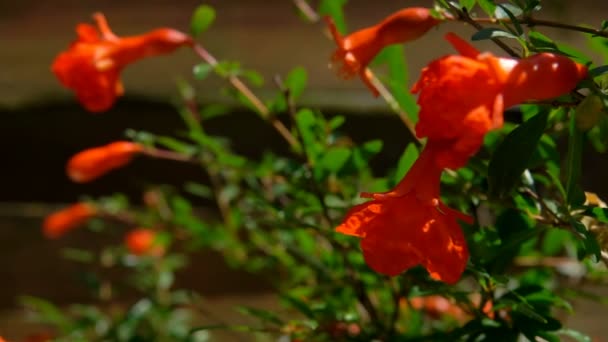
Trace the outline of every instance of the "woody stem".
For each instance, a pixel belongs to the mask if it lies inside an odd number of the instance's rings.
[[[539,26],[550,27],[568,30],[581,32],[596,35],[601,37],[608,38],[608,32],[606,31],[576,25],[572,25],[568,24],[533,18],[534,17],[525,17],[517,20],[517,23],[527,25],[528,27]],[[482,18],[481,18],[470,18],[474,21],[478,23],[489,23],[493,24],[506,23],[514,23],[511,19]]]
[[[385,101],[389,106],[399,117],[404,124],[415,139],[420,142],[416,135],[415,130],[415,125],[410,119],[407,114],[400,106],[392,94],[384,85],[375,75],[369,68],[365,72],[369,73],[371,82]]]
[[[144,155],[155,158],[160,159],[170,160],[183,162],[194,163],[199,162],[195,158],[176,152],[168,150],[159,149],[152,147],[146,147],[142,152]]]
[[[483,29],[483,26],[477,22],[472,18],[470,16],[467,12],[459,9],[449,2],[446,2],[448,8],[457,16],[454,18],[447,18],[459,21],[463,21],[469,24],[474,27],[478,31]],[[510,47],[499,39],[497,38],[491,38],[492,41],[506,52],[512,57],[516,58],[520,58],[519,54],[517,53]]]
[[[268,108],[237,76],[232,74],[226,77],[233,87],[243,95],[254,107],[262,118],[269,121],[277,131],[295,150],[299,150],[300,146],[296,138],[291,133],[283,123],[274,116],[272,114]],[[218,63],[217,59],[208,52],[204,47],[199,44],[194,44],[193,47],[194,52],[206,62],[213,67],[217,67]]]

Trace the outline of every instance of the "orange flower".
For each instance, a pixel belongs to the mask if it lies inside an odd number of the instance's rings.
[[[376,97],[379,93],[371,81],[371,76],[367,70],[367,66],[378,53],[386,46],[399,43],[404,43],[418,38],[424,34],[431,28],[438,24],[438,20],[431,16],[430,10],[426,8],[406,8],[389,16],[376,25],[362,29],[344,37],[339,33],[331,17],[324,18],[338,47],[332,57],[332,63],[342,65],[338,73],[345,78],[350,78],[358,74]]]
[[[527,100],[542,100],[552,98],[571,91],[579,81],[586,77],[587,69],[566,57],[547,53],[543,53],[519,60],[496,57],[488,53],[481,53],[453,33],[449,33],[445,38],[462,54],[446,56],[434,61],[424,68],[418,81],[413,87],[412,92],[419,93],[418,102],[421,108],[419,115],[420,119],[416,127],[416,135],[421,138],[428,137],[438,147],[437,162],[440,167],[456,169],[465,165],[470,157],[478,151],[487,132],[502,126],[503,120],[503,109]]]
[[[130,253],[137,255],[155,255],[159,256],[163,254],[164,250],[157,242],[157,233],[151,229],[143,228],[139,228],[131,231],[126,235],[125,240],[125,244]]]
[[[69,231],[86,223],[90,219],[96,215],[97,211],[95,207],[87,203],[83,203],[81,202],[51,214],[45,218],[43,225],[43,232],[46,237],[54,239],[63,235]]]
[[[367,264],[378,273],[394,276],[420,263],[427,269],[432,278],[451,284],[457,282],[464,270],[469,255],[465,240],[458,221],[471,222],[471,218],[444,205],[439,198],[440,177],[442,170],[435,164],[436,152],[433,145],[427,145],[409,172],[393,190],[385,193],[361,194],[373,200],[359,205],[351,209],[341,225],[336,228],[337,232],[362,238],[361,245]]]
[[[68,161],[66,169],[68,175],[71,180],[78,183],[85,183],[95,179],[114,169],[122,167],[130,162],[134,155],[143,151],[143,146],[136,143],[125,141],[117,141],[104,146],[88,149],[80,152],[75,155]]]
[[[79,100],[86,109],[92,112],[100,112],[109,109],[113,104],[118,96],[123,95],[123,88],[120,78],[120,73],[125,66],[138,60],[146,57],[169,53],[183,45],[192,45],[192,38],[181,32],[167,28],[161,28],[141,35],[126,37],[118,37],[110,29],[103,14],[97,13],[93,15],[98,27],[87,24],[79,24],[76,28],[78,39],[71,44],[68,50],[61,53],[57,56],[52,65],[52,70],[63,85],[75,91]]]
[[[430,316],[434,318],[438,318],[445,315],[450,316],[463,323],[473,318],[473,314],[462,309],[462,307],[448,298],[438,295],[429,295],[410,298],[409,301],[411,307],[418,310],[422,310]],[[491,301],[487,301],[482,308],[482,312],[490,319],[494,319],[495,315],[493,311],[493,306]],[[473,294],[470,296],[472,305],[479,306],[481,298],[480,294]]]

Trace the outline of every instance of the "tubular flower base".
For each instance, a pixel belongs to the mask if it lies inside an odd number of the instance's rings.
[[[344,37],[339,33],[331,17],[325,18],[334,39],[338,47],[332,57],[332,64],[341,66],[338,71],[339,75],[345,78],[350,78],[358,74],[375,96],[379,94],[371,81],[371,76],[367,70],[367,66],[378,53],[385,47],[389,45],[411,41],[420,37],[440,22],[432,16],[428,8],[407,8],[394,13],[376,25],[362,29]]]
[[[503,125],[503,109],[528,100],[543,100],[562,95],[574,89],[578,82],[587,76],[587,68],[563,56],[547,53],[543,53],[519,60],[495,57],[489,53],[481,53],[453,33],[449,33],[445,38],[462,54],[445,56],[434,61],[424,68],[420,78],[414,86],[412,92],[419,93],[418,102],[421,108],[415,134],[420,138],[427,137],[438,147],[437,161],[438,167],[456,169],[465,165],[470,157],[478,151],[487,132]]]
[[[192,45],[193,41],[189,36],[181,32],[167,28],[161,28],[141,35],[126,37],[118,37],[110,29],[103,14],[97,12],[94,17],[98,27],[87,24],[79,24],[76,28],[78,38],[69,46],[68,50],[59,54],[54,61],[51,68],[53,72],[64,86],[75,91],[79,100],[86,109],[92,112],[101,112],[110,108],[118,97],[123,94],[123,87],[120,78],[120,73],[125,66],[138,60],[146,57],[170,53],[179,47],[185,45]]]
[[[335,229],[340,233],[360,237],[362,250],[367,264],[378,273],[394,276],[414,266],[420,264],[428,270],[432,278],[452,284],[457,282],[465,268],[469,253],[458,221],[472,222],[471,217],[445,206],[439,199],[440,178],[442,169],[437,167],[434,161],[436,152],[432,146],[427,146],[409,172],[393,190],[385,193],[362,194],[362,197],[372,198],[371,201],[358,205],[351,209],[342,223]]]
[[[43,231],[45,236],[52,239],[60,237],[69,231],[78,227],[84,224],[96,215],[97,211],[95,207],[87,203],[76,203],[76,204],[54,213],[46,217],[43,224]]]
[[[68,161],[66,169],[68,175],[71,180],[77,183],[84,183],[89,182],[105,174],[110,171],[124,166],[132,160],[133,156],[143,151],[143,146],[136,143],[125,141],[118,141],[104,146],[88,149],[80,152],[75,155]]]
[[[130,253],[140,256],[143,255],[154,255],[159,256],[163,254],[164,252],[163,248],[156,242],[157,236],[156,232],[150,229],[143,228],[139,228],[131,231],[126,235],[125,240],[125,244]]]

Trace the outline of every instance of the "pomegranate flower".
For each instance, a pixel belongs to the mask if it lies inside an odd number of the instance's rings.
[[[117,141],[104,146],[92,148],[82,151],[73,156],[68,162],[66,168],[67,173],[70,179],[77,183],[84,183],[89,182],[105,174],[110,171],[124,166],[130,162],[135,155],[143,151],[144,147],[139,144],[127,141]]]
[[[138,228],[129,232],[125,237],[125,244],[130,253],[140,256],[143,255],[154,255],[159,256],[163,254],[163,250],[162,246],[158,244],[157,240],[157,236],[156,232],[150,229],[144,228]]]
[[[469,253],[464,237],[458,221],[472,222],[470,217],[448,207],[439,200],[440,177],[442,170],[435,163],[436,152],[433,145],[427,145],[410,171],[394,189],[386,193],[362,194],[362,197],[371,198],[371,201],[358,205],[351,209],[342,223],[335,229],[340,233],[360,237],[362,250],[367,264],[378,273],[394,276],[414,266],[420,264],[428,270],[432,278],[452,284],[458,281],[465,268]]]
[[[426,137],[439,147],[437,158],[438,167],[456,169],[465,165],[470,157],[478,151],[487,132],[502,126],[504,108],[529,100],[545,100],[564,94],[572,90],[587,74],[586,67],[575,62],[566,57],[549,53],[542,53],[519,60],[508,58],[498,58],[489,53],[481,53],[472,46],[454,34],[449,32],[445,37],[461,54],[445,56],[434,61],[424,68],[419,79],[412,89],[412,93],[419,93],[418,102],[420,106],[419,121],[416,127],[416,135],[421,138]]]
[[[118,97],[124,93],[120,77],[120,73],[125,66],[146,57],[170,53],[182,45],[192,45],[192,38],[181,32],[167,28],[161,28],[141,35],[126,37],[118,37],[110,29],[103,14],[97,13],[93,15],[98,27],[87,24],[79,24],[76,28],[78,38],[69,46],[68,50],[60,53],[54,61],[51,68],[53,72],[64,86],[75,91],[79,100],[86,109],[92,112],[101,112],[110,108]]]
[[[96,208],[90,204],[81,202],[51,214],[47,216],[43,223],[43,232],[46,237],[53,239],[60,237],[69,231],[83,225],[97,214]]]
[[[389,16],[376,25],[362,29],[344,37],[339,33],[331,17],[325,18],[338,49],[334,53],[332,57],[332,64],[342,64],[337,73],[344,78],[350,78],[358,74],[375,96],[379,93],[372,83],[370,73],[366,68],[375,56],[386,46],[399,43],[404,43],[418,38],[440,22],[432,16],[428,8],[406,8]]]

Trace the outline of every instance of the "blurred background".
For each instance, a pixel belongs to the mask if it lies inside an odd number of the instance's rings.
[[[83,194],[95,196],[126,192],[135,202],[149,183],[179,183],[200,177],[198,169],[165,161],[137,160],[127,168],[114,172],[91,184],[77,185],[70,182],[64,172],[65,161],[75,152],[122,138],[127,128],[169,135],[183,126],[173,104],[178,99],[177,78],[192,80],[192,66],[200,62],[187,48],[171,55],[145,60],[126,69],[123,76],[126,93],[108,113],[90,114],[78,104],[70,91],[63,89],[49,69],[53,58],[75,38],[75,24],[90,21],[92,12],[104,12],[117,35],[138,34],[164,25],[188,32],[191,13],[201,1],[138,0],[122,1],[96,0],[0,1],[0,41],[4,43],[0,53],[0,144],[3,148],[0,183],[0,335],[18,338],[30,327],[20,310],[17,298],[21,295],[41,296],[60,304],[87,301],[89,297],[79,284],[79,267],[61,258],[60,250],[67,246],[98,246],[106,242],[90,239],[93,235],[85,231],[77,231],[57,241],[45,240],[40,231],[41,220],[47,213],[79,199]],[[348,115],[346,130],[357,140],[383,138],[385,149],[374,161],[374,167],[381,171],[393,166],[412,137],[381,99],[374,99],[359,80],[343,81],[327,68],[334,45],[323,26],[303,21],[290,0],[215,0],[206,2],[217,9],[217,20],[201,39],[203,45],[219,59],[240,61],[245,68],[259,71],[267,81],[256,92],[263,98],[277,91],[271,79],[299,65],[307,69],[310,81],[301,102],[330,114]],[[203,254],[193,259],[189,269],[180,274],[179,285],[200,291],[212,303],[218,316],[232,317],[231,305],[244,303],[269,307],[277,305],[263,281],[255,276],[231,270],[214,254]],[[234,138],[234,148],[245,155],[256,156],[269,149],[280,151],[285,149],[278,135],[255,115],[235,108],[230,114],[211,120],[206,126],[210,133]],[[451,51],[441,38],[448,29],[469,37],[474,31],[463,24],[451,23],[433,30],[422,40],[406,45],[411,82],[417,78],[421,68],[431,60]],[[584,22],[598,28],[608,12],[608,2],[604,0],[562,1],[542,1],[547,10],[542,14],[553,20],[576,24]],[[374,23],[393,11],[406,6],[431,6],[433,1],[350,0],[345,10],[350,31]],[[588,300],[575,303],[576,315],[570,318],[567,324],[593,336],[608,336],[608,327],[600,325],[608,316],[603,305]],[[589,148],[584,156],[585,189],[593,189],[601,198],[608,199],[607,159]],[[211,77],[202,82],[196,82],[197,96],[202,103],[231,103],[230,98],[219,90],[226,86],[221,79]],[[576,33],[540,28],[541,32],[593,55],[584,36]],[[501,54],[491,43],[478,42],[479,48]],[[203,208],[208,204],[196,203]]]

